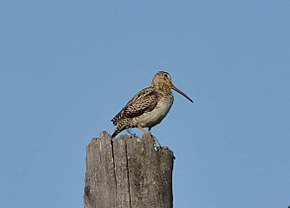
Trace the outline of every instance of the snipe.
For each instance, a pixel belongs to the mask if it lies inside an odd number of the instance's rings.
[[[148,126],[148,130],[151,134],[151,128],[160,123],[169,111],[173,103],[174,98],[171,89],[176,91],[185,97],[190,101],[193,102],[188,96],[176,87],[172,83],[170,74],[163,71],[159,71],[154,77],[150,86],[142,90],[136,94],[116,116],[112,120],[113,124],[117,127],[112,135],[114,137],[123,130],[136,127],[140,129],[143,133],[147,132],[143,129]]]

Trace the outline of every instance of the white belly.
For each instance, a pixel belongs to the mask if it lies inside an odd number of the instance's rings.
[[[163,119],[168,113],[173,103],[173,99],[169,99],[171,100],[160,100],[152,111],[145,113],[139,117],[133,118],[132,122],[133,126],[137,126],[137,124],[139,124],[143,127],[152,127],[160,123]]]

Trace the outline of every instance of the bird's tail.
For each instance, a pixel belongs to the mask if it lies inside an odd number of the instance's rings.
[[[117,126],[113,134],[112,133],[112,138],[113,138],[118,134],[125,129],[125,127],[119,126]]]
[[[116,128],[113,134],[112,133],[112,138],[113,138],[122,131],[131,127],[130,124],[131,123],[127,120],[121,120],[120,122],[119,120],[116,126]]]
[[[112,135],[112,139],[113,138],[120,132],[117,132],[116,129]]]

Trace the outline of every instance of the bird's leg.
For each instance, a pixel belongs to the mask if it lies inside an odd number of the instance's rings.
[[[144,128],[139,124],[138,123],[137,128],[138,128],[144,133],[142,134],[146,134],[146,132]]]
[[[153,135],[152,135],[151,131],[151,127],[148,128],[148,133],[150,134],[153,139],[155,146],[157,141],[158,146],[161,148],[162,147],[160,143],[157,138]]]
[[[148,132],[151,136],[152,135],[151,132],[151,127],[148,128]]]

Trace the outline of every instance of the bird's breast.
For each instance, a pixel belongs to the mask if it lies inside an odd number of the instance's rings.
[[[155,108],[148,112],[143,113],[141,116],[134,118],[133,119],[133,124],[135,127],[138,123],[139,124],[143,127],[152,127],[160,123],[163,119],[168,113],[173,103],[173,97],[171,98],[164,99],[166,98],[164,98],[159,100]]]

